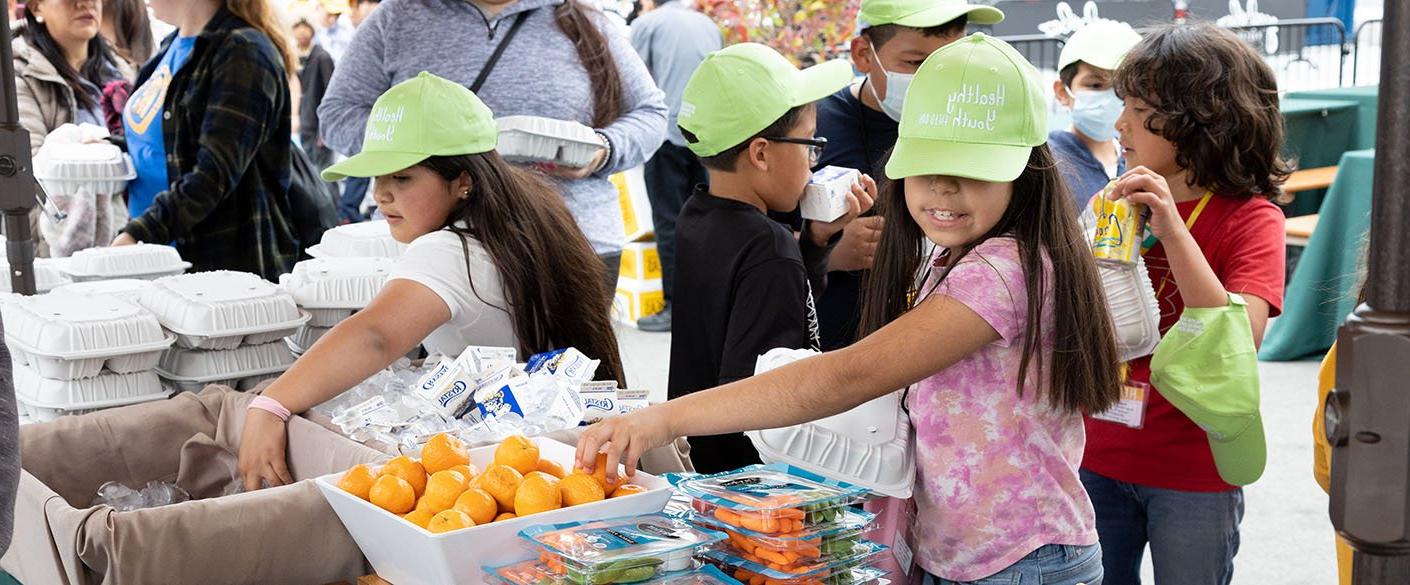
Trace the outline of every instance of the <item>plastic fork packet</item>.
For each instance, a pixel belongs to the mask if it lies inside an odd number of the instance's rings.
[[[553,350],[531,356],[526,364],[525,372],[531,375],[543,373],[559,376],[581,383],[593,380],[600,361],[589,358],[578,350],[571,348]]]
[[[833,222],[848,212],[847,195],[851,192],[852,186],[860,181],[860,172],[855,169],[836,166],[827,166],[813,173],[805,189],[805,193],[799,204],[800,215],[805,219],[826,222]]]

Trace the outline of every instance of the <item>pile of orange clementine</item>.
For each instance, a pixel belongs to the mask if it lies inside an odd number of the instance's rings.
[[[599,455],[592,475],[576,468],[568,475],[560,463],[540,458],[538,446],[525,436],[511,436],[497,446],[492,464],[482,473],[469,460],[468,448],[458,439],[445,433],[434,436],[423,448],[419,461],[403,455],[389,461],[377,471],[364,464],[356,465],[344,474],[338,485],[342,489],[434,533],[438,533],[644,492],[640,485],[607,482],[605,455]]]

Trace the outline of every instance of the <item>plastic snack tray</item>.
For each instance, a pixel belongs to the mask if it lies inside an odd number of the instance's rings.
[[[777,535],[802,531],[811,527],[830,526],[843,517],[848,506],[866,499],[870,493],[865,488],[826,478],[798,468],[782,464],[748,466],[739,470],[684,480],[677,487],[693,499],[692,507],[699,513],[711,515],[728,524],[756,532]]]
[[[698,528],[681,519],[658,513],[648,515],[591,522],[537,526],[521,531],[520,536],[541,549],[540,560],[556,572],[566,574],[569,582],[602,585],[613,583],[634,583],[652,578],[661,573],[691,569],[697,566],[694,557],[697,552],[726,538],[724,533]]]

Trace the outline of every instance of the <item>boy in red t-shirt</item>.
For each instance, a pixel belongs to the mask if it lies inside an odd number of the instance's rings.
[[[1246,301],[1256,344],[1261,342],[1268,319],[1281,311],[1284,283],[1284,214],[1269,200],[1291,169],[1280,157],[1283,135],[1275,76],[1258,54],[1228,31],[1204,25],[1167,28],[1148,35],[1127,55],[1115,74],[1115,88],[1126,106],[1117,123],[1122,151],[1131,169],[1115,181],[1114,196],[1150,206],[1150,248],[1144,255],[1160,306],[1162,334],[1175,324],[1185,307],[1220,307],[1228,305],[1227,293],[1240,294]],[[1244,506],[1242,489],[1225,482],[1217,472],[1205,432],[1161,396],[1159,388],[1153,388],[1138,426],[1089,418],[1082,478],[1096,509],[1107,585],[1137,585],[1144,548],[1149,542],[1157,585],[1227,585],[1231,580]],[[1128,384],[1149,385],[1150,357],[1131,362]]]

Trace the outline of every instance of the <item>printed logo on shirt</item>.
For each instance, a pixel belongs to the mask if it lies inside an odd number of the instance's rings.
[[[142,85],[131,95],[124,112],[125,121],[130,129],[138,134],[145,134],[151,123],[161,112],[172,77],[171,71],[166,64],[162,64],[148,81]]]

